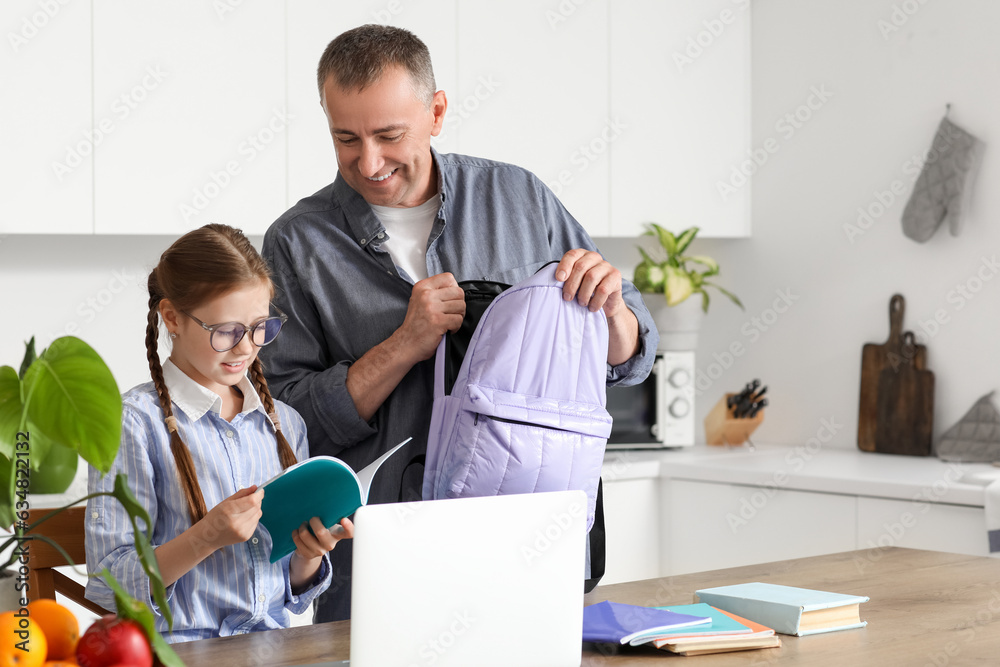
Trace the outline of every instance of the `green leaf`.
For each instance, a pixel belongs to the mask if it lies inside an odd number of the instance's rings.
[[[717,289],[731,300],[738,306],[742,309],[745,310],[744,306],[738,298],[733,294],[727,290],[716,284],[705,280],[705,284],[713,287]]]
[[[117,616],[134,621],[142,627],[158,660],[167,667],[185,667],[183,662],[155,629],[155,617],[151,609],[144,603],[130,596],[115,579],[108,569],[104,568],[99,574],[114,592],[117,612]]]
[[[707,314],[709,305],[710,298],[708,292],[702,289],[697,290],[701,293],[702,299],[702,308],[703,312]]]
[[[26,344],[26,351],[19,370],[18,375],[19,378],[23,378],[29,367],[36,360],[35,341],[35,337],[33,336]]]
[[[152,530],[152,523],[148,514],[129,489],[127,479],[124,474],[120,473],[116,475],[112,495],[121,502],[129,516],[133,527],[136,550],[143,568],[149,578],[151,596],[162,614],[167,621],[168,627],[172,627],[172,616],[167,599],[166,592],[155,555],[155,550],[149,541],[148,532]],[[137,519],[141,519],[145,524],[145,528],[140,529]]]
[[[665,292],[668,305],[673,306],[685,300],[693,292],[693,285],[690,276],[682,270],[675,267],[667,266],[666,271]]]
[[[655,223],[648,223],[655,231],[661,245],[666,251],[668,255],[668,261],[675,255],[678,253],[677,247],[678,247],[677,241],[674,235],[668,230]]]
[[[57,339],[30,367],[24,377],[23,395],[28,418],[44,434],[63,446],[78,450],[81,456],[101,472],[108,473],[120,444],[121,418],[121,399],[117,385],[109,369],[97,353],[80,339],[68,336]]]
[[[3,365],[0,369],[0,455],[9,459],[13,458],[15,449],[16,435],[21,428],[21,417],[23,412],[20,395],[20,379],[12,367]]]
[[[15,517],[13,508],[14,502],[13,467],[10,459],[0,456],[0,526],[7,528],[11,527],[14,523]],[[3,547],[0,547],[0,553],[5,551],[7,545],[5,541]]]
[[[699,231],[699,227],[692,227],[686,230],[684,230],[677,238],[676,251],[677,255],[683,253],[693,240]]]
[[[719,264],[713,259],[704,255],[698,255],[696,256],[691,256],[682,258],[682,262],[690,261],[707,267],[708,271],[703,273],[703,276],[709,276],[719,274]]]
[[[52,443],[39,468],[31,471],[29,491],[37,494],[52,493],[61,493],[66,491],[74,479],[78,466],[79,454],[75,451],[54,443]],[[42,460],[37,454],[35,448],[36,437],[32,437],[32,465],[34,469],[36,459]]]

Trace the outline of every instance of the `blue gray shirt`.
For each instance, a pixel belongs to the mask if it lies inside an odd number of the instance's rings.
[[[297,203],[271,226],[264,237],[263,254],[272,267],[276,289],[275,304],[290,317],[276,343],[260,351],[273,394],[293,406],[305,418],[312,455],[334,455],[358,470],[397,443],[412,435],[417,453],[425,450],[431,412],[433,359],[416,364],[368,422],[360,418],[345,385],[349,366],[403,324],[413,283],[394,263],[383,245],[388,235],[366,201],[339,176],[331,185]],[[461,155],[433,151],[442,203],[429,237],[426,255],[428,276],[450,271],[457,280],[491,280],[513,285],[572,248],[596,249],[591,237],[535,175],[517,166]],[[608,369],[608,385],[639,383],[647,376],[652,366],[658,337],[651,318],[633,284],[623,280],[623,298],[639,320],[640,350],[632,359]],[[378,503],[397,500],[404,459],[392,458],[380,473],[370,500]],[[418,480],[405,499],[420,499]]]

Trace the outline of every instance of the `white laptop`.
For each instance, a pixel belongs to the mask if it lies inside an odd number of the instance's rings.
[[[434,666],[439,667],[579,666],[582,654],[582,615],[587,501],[583,491],[560,492],[363,506],[355,516],[350,667]]]

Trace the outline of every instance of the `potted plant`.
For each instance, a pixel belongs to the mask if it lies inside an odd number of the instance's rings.
[[[0,366],[0,525],[15,529],[7,539],[0,542],[0,584],[13,579],[11,565],[26,563],[26,544],[33,540],[46,542],[72,562],[58,543],[36,530],[47,520],[74,504],[98,495],[111,495],[124,505],[133,526],[140,563],[149,577],[153,600],[172,624],[164,586],[148,534],[152,527],[150,517],[128,488],[126,476],[118,474],[113,492],[92,494],[66,506],[56,508],[32,524],[26,524],[31,493],[63,493],[74,479],[79,456],[106,474],[115,460],[121,440],[121,396],[112,374],[97,352],[82,340],[69,336],[56,339],[40,356],[35,354],[34,337],[27,343],[25,356],[17,372],[10,366]],[[183,665],[155,629],[153,615],[148,606],[126,594],[106,568],[101,574],[115,592],[118,615],[142,625],[159,660],[163,665]]]
[[[676,235],[656,223],[647,223],[645,234],[658,238],[659,246],[652,256],[641,246],[637,246],[643,259],[635,268],[633,282],[643,295],[647,306],[654,318],[661,338],[660,350],[690,350],[696,348],[697,334],[703,314],[707,313],[710,301],[709,288],[716,289],[742,309],[743,305],[735,295],[708,278],[719,274],[719,266],[715,260],[705,255],[686,255],[685,253],[699,231],[699,227],[691,227]],[[701,296],[700,302],[692,297],[696,294]]]

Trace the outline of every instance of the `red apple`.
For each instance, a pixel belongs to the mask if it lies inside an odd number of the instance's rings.
[[[111,667],[115,665],[127,665],[131,667],[153,667],[153,657],[150,645],[141,627],[133,621],[119,618],[111,613],[94,622],[77,642],[76,659],[79,667]]]

